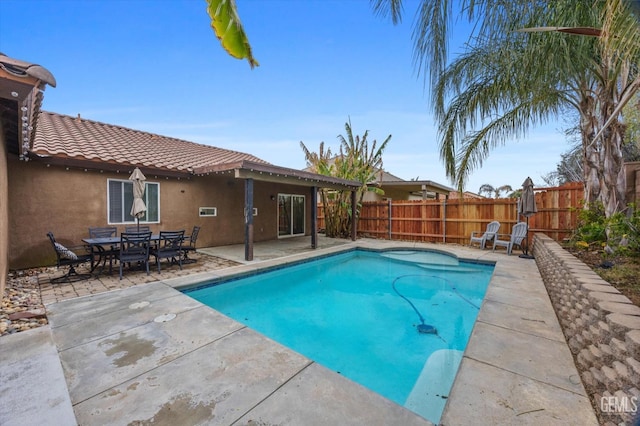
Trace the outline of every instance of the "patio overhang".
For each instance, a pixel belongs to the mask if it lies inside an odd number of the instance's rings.
[[[245,201],[244,212],[245,234],[245,260],[249,261],[253,260],[253,248],[254,244],[253,235],[253,201],[254,181],[262,181],[302,186],[310,189],[311,205],[315,207],[317,203],[317,188],[324,188],[336,190],[346,190],[351,192],[352,217],[357,217],[356,198],[356,191],[362,185],[358,182],[303,171],[244,160],[236,162],[197,168],[194,173],[202,176],[214,174],[231,175],[235,178],[245,180]],[[317,245],[317,211],[313,209],[311,215],[311,247],[315,249]],[[355,241],[357,228],[356,220],[352,220],[351,238]]]
[[[236,162],[202,167],[194,170],[195,175],[224,174],[233,174],[234,177],[240,179],[253,179],[257,181],[263,181],[292,184],[300,186],[324,188],[339,190],[345,190],[356,191],[361,185],[359,182],[327,176],[317,174],[294,169],[287,168],[244,160]]]

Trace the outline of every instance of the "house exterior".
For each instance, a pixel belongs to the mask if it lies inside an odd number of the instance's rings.
[[[56,81],[52,74],[45,68],[39,65],[11,58],[0,52],[0,295],[4,294],[9,263],[9,238],[11,231],[9,220],[9,202],[10,182],[8,170],[8,163],[17,159],[26,159],[25,155],[30,147],[36,132],[38,117],[43,98],[43,93],[47,85],[56,87]]]
[[[148,224],[154,233],[164,230],[185,230],[188,235],[195,224],[201,227],[198,239],[198,247],[246,243],[246,260],[252,260],[253,242],[302,235],[312,235],[311,245],[315,246],[315,208],[318,188],[355,191],[358,183],[272,165],[250,154],[213,147],[90,120],[43,111],[39,114],[36,133],[28,153],[28,161],[23,161],[17,156],[9,156],[9,266],[16,269],[55,263],[55,254],[45,236],[50,230],[61,243],[71,246],[81,244],[91,226],[117,226],[120,231],[136,222],[130,214],[132,199],[132,183],[128,178],[136,166],[145,174],[147,213],[140,223]]]
[[[468,191],[466,191],[462,192],[462,194],[458,191],[451,191],[449,195],[449,199],[461,199],[459,198],[468,199],[486,199],[487,197]]]
[[[379,194],[373,191],[367,191],[363,197],[363,202],[373,202],[387,200],[419,200],[447,198],[455,190],[444,185],[428,180],[424,180],[406,181],[382,169],[377,169],[374,180],[369,183],[369,187],[376,187],[382,190],[384,194]],[[312,171],[313,167],[307,167],[304,171]]]
[[[41,111],[43,92],[47,84],[55,88],[56,82],[52,74],[41,66],[10,58],[0,52],[0,295],[4,290],[8,270],[55,264],[55,253],[46,235],[50,230],[59,242],[68,246],[80,245],[92,226],[117,226],[120,231],[136,222],[129,212],[133,200],[130,174],[137,167],[145,174],[147,214],[140,220],[156,233],[162,230],[185,230],[188,235],[196,224],[201,227],[197,243],[199,247],[245,243],[245,259],[253,260],[253,242],[310,234],[312,248],[317,244],[317,192],[319,188],[351,191],[353,201],[359,183],[277,166],[249,154],[195,143],[86,119]],[[354,221],[351,234],[354,240],[356,225]],[[353,218],[356,206],[352,203]]]
[[[419,200],[447,198],[453,189],[444,185],[428,180],[420,180],[406,181],[388,172],[382,170],[376,174],[376,180],[370,184],[376,186],[384,191],[384,195],[377,194],[374,192],[367,192],[364,196],[363,201],[378,201],[391,199],[392,200]]]

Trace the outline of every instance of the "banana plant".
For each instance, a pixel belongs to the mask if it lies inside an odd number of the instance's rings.
[[[384,194],[381,189],[372,184],[375,180],[376,174],[382,172],[382,154],[391,138],[390,134],[379,147],[376,140],[369,144],[367,131],[361,136],[353,134],[350,119],[345,125],[346,137],[342,135],[337,136],[340,143],[339,152],[335,157],[329,149],[325,149],[324,142],[320,142],[319,153],[311,152],[301,140],[300,144],[309,169],[316,173],[360,182],[362,186],[357,191],[358,212],[365,192],[372,191]],[[327,236],[332,237],[349,236],[351,227],[351,196],[349,191],[339,191],[323,189],[320,194],[325,216],[325,231]]]
[[[211,19],[211,26],[224,49],[233,57],[239,59],[246,59],[252,69],[259,65],[257,61],[253,56],[250,44],[239,17],[237,11],[235,0],[206,0],[207,4],[207,11]]]

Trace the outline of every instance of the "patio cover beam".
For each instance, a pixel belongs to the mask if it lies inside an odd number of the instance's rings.
[[[202,167],[194,171],[196,175],[219,174],[225,174],[231,171],[234,173],[234,177],[240,179],[253,179],[257,181],[264,181],[278,183],[283,183],[301,186],[311,187],[316,186],[320,188],[324,188],[338,190],[357,190],[361,185],[359,182],[312,173],[299,170],[243,160],[238,162]]]

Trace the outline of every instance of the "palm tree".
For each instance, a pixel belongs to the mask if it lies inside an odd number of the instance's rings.
[[[481,185],[478,191],[478,194],[483,195],[481,194],[486,194],[487,197],[491,197],[494,193],[495,192],[495,188],[492,185],[488,184],[485,184]]]
[[[585,200],[591,202],[599,201],[604,205],[607,217],[625,207],[625,178],[622,166],[622,150],[624,130],[620,114],[622,107],[639,88],[640,29],[627,1],[615,0],[600,1],[568,0],[555,2],[483,0],[463,0],[458,3],[462,17],[476,24],[464,52],[447,64],[448,53],[447,44],[453,2],[449,0],[423,0],[414,31],[416,65],[419,71],[428,71],[433,107],[440,128],[440,154],[450,178],[462,189],[471,172],[482,164],[492,149],[525,135],[531,128],[559,115],[574,111],[578,113],[584,166]],[[583,32],[603,37],[584,37],[555,32],[523,32],[522,29],[550,26],[589,29]],[[377,11],[389,15],[397,22],[401,17],[400,0],[372,0]]]
[[[345,125],[346,137],[339,134],[338,139],[340,143],[339,154],[334,157],[330,149],[326,149],[321,141],[318,153],[310,151],[301,140],[300,145],[304,152],[307,165],[313,172],[329,176],[337,177],[360,182],[361,186],[357,192],[358,212],[366,191],[383,192],[378,188],[370,184],[375,181],[376,173],[382,170],[382,154],[391,138],[390,134],[378,148],[376,139],[369,147],[367,130],[362,137],[353,134],[350,119]],[[328,237],[348,236],[350,232],[351,226],[350,193],[346,191],[337,191],[321,190],[320,194],[325,214],[325,231]]]
[[[484,193],[488,196],[493,196],[493,198],[500,198],[503,193],[511,193],[514,191],[510,185],[503,185],[499,187],[495,187],[489,184],[483,184],[479,189],[479,195]]]

